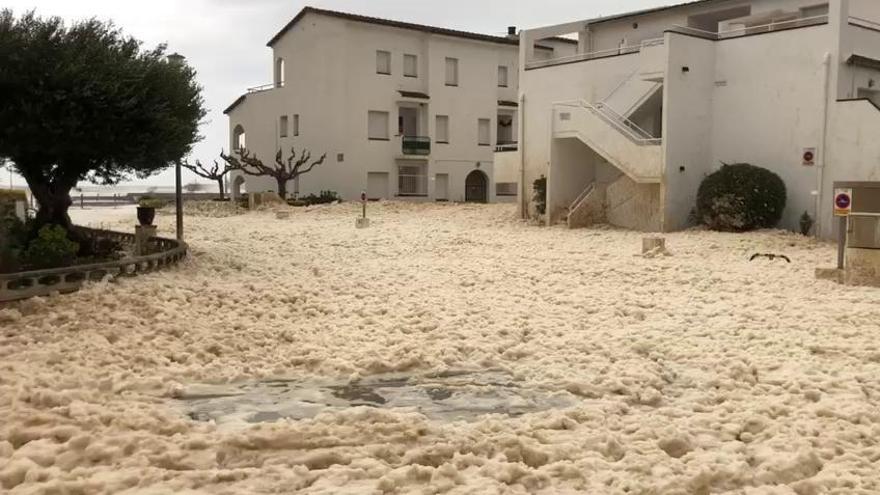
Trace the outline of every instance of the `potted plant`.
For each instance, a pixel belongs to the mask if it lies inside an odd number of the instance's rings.
[[[166,203],[162,200],[148,196],[144,196],[140,198],[137,209],[137,217],[141,226],[148,226],[153,224],[156,209],[164,207]]]

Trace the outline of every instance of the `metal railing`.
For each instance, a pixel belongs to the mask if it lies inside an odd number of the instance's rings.
[[[284,82],[280,82],[278,83],[274,83],[248,88],[246,92],[250,94],[267,91],[277,88],[281,88],[284,87]]]
[[[560,102],[554,105],[559,106],[582,108],[588,110],[608,123],[638,145],[658,145],[662,143],[662,138],[655,137],[630,120],[624,117],[606,105],[602,103],[591,104],[581,100],[580,101]]]
[[[495,148],[495,152],[513,152],[518,151],[518,142],[512,142],[510,143],[497,143]]]
[[[581,53],[573,55],[545,60],[537,60],[526,63],[526,69],[533,69],[569,63],[584,61],[612,56],[638,53],[641,49],[641,45],[635,45],[631,46],[626,46],[586,53]]]
[[[402,136],[402,153],[405,155],[413,155],[426,156],[431,154],[431,141],[430,137],[420,136]]]
[[[640,127],[636,123],[620,114],[610,107],[601,102],[589,106],[595,111],[608,120],[612,121],[617,127],[622,127],[627,131],[624,133],[629,135],[636,141],[646,144],[659,144],[662,140]]]
[[[428,178],[426,174],[398,174],[398,196],[428,196]]]
[[[663,45],[666,41],[662,37],[645,40],[636,45],[623,46],[585,53],[580,53],[563,57],[545,60],[534,60],[526,63],[526,69],[532,69],[583,61],[619,55],[638,53],[644,48]]]
[[[151,240],[151,248],[157,253],[141,256],[135,256],[108,262],[14,273],[0,274],[0,302],[7,302],[39,296],[46,296],[55,293],[66,293],[78,291],[87,281],[98,281],[123,276],[133,276],[157,270],[177,263],[186,257],[187,245],[181,241],[156,237]],[[76,227],[86,235],[99,236],[132,245],[136,242],[134,234]]]
[[[793,19],[759,25],[714,32],[687,26],[675,25],[670,28],[669,31],[691,35],[712,40],[722,40],[735,38],[755,34],[768,33],[792,28],[813,26],[827,24],[830,16],[824,15]]]
[[[571,204],[569,208],[569,212],[574,212],[580,205],[595,189],[595,182],[589,184]]]
[[[853,16],[849,16],[849,23],[854,25],[876,30],[880,30],[880,22],[878,22],[859,17]]]

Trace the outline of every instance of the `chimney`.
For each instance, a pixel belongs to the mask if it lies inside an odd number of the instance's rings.
[[[508,29],[508,37],[517,37],[517,27],[515,26],[509,26]]]

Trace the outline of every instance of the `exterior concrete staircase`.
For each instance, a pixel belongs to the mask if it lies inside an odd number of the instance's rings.
[[[577,138],[587,145],[603,158],[638,183],[660,183],[662,174],[662,162],[661,139],[655,138],[624,117],[602,103],[590,104],[583,101],[556,104],[554,111],[554,138]]]
[[[596,224],[605,222],[605,200],[604,187],[598,187],[595,182],[588,185],[585,189],[569,207],[566,221],[568,228],[584,228]]]
[[[633,73],[616,88],[602,101],[602,105],[606,106],[622,117],[628,118],[651,98],[655,94],[662,89],[663,85],[661,82],[654,80],[646,80],[642,78],[641,68]]]

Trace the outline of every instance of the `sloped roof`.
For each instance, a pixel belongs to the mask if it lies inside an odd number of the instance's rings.
[[[268,42],[267,46],[271,47],[303,18],[307,14],[312,13],[358,22],[436,34],[441,35],[515,46],[519,45],[518,39],[509,37],[488,35],[419,24],[398,21],[330,10],[322,9],[308,6],[303,9]],[[572,43],[577,43],[577,41],[564,38],[553,38],[558,41]]]
[[[238,106],[246,100],[247,95],[245,94],[244,94],[239,97],[228,107],[222,112],[227,115],[231,112]]]
[[[692,0],[686,2],[651,8],[600,17],[587,21],[588,24],[592,24],[611,21],[650,14],[670,10],[715,2],[731,1],[733,0]]]

